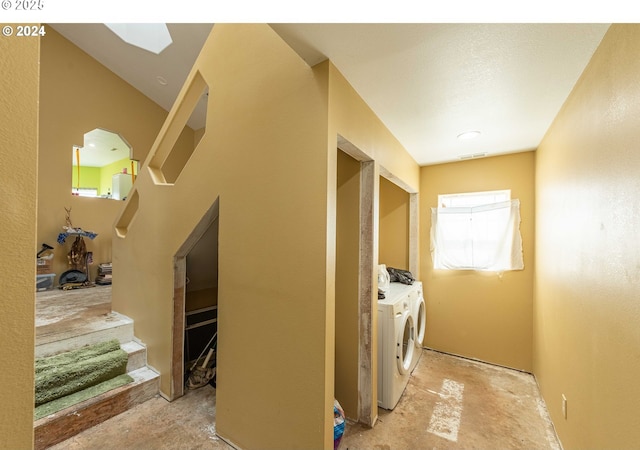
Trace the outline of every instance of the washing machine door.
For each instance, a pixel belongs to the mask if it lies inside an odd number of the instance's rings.
[[[398,330],[396,346],[396,359],[399,372],[404,375],[409,372],[415,349],[415,331],[413,318],[409,312],[410,311],[406,311],[402,316],[401,325]]]
[[[417,348],[422,348],[423,342],[425,336],[426,324],[426,308],[424,299],[421,295],[417,300],[416,311],[416,321],[415,325],[416,335],[415,344]]]

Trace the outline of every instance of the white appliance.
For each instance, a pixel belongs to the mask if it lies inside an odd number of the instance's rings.
[[[378,300],[378,405],[383,408],[391,410],[396,406],[408,382],[412,370],[411,365],[416,352],[414,322],[411,312],[411,304],[408,294],[411,286],[398,283],[391,283],[389,291],[385,295],[385,299]]]
[[[133,183],[131,174],[117,173],[112,176],[112,188],[111,193],[113,199],[120,200],[124,199],[130,191]]]
[[[414,340],[416,347],[411,365],[411,370],[413,370],[417,364],[422,354],[423,343],[426,329],[426,307],[423,292],[423,287],[422,282],[414,281],[409,292],[410,307],[413,318],[415,330],[415,340]]]

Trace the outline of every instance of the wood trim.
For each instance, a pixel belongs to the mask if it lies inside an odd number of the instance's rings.
[[[377,334],[377,283],[379,192],[379,184],[380,168],[369,156],[342,136],[337,135],[337,148],[360,162],[360,261],[358,308],[359,312],[358,377],[358,421],[372,427],[377,419],[377,343],[374,338]]]
[[[419,275],[419,228],[419,193],[410,193],[409,196],[409,271],[413,274],[416,279]]]
[[[360,203],[360,264],[359,287],[359,413],[358,420],[372,427],[377,417],[377,385],[374,374],[375,366],[374,352],[378,350],[374,346],[374,331],[376,327],[375,315],[377,302],[377,274],[378,244],[378,215],[379,179],[376,163],[372,161],[361,162]]]
[[[174,400],[184,395],[184,338],[185,316],[186,276],[186,255],[184,256],[176,256],[174,259],[174,287],[173,310],[172,341],[172,352],[170,394],[169,400]]]
[[[34,424],[34,450],[42,450],[61,442],[85,430],[101,423],[108,419],[126,411],[134,406],[152,398],[158,393],[159,383],[160,378],[156,377],[139,383],[134,383],[122,386],[70,407],[38,420]]]

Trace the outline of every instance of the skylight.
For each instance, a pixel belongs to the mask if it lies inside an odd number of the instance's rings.
[[[133,24],[114,23],[110,24],[104,24],[124,41],[130,44],[154,53],[159,54],[172,43],[172,39],[166,24],[161,23],[159,24],[147,23]]]

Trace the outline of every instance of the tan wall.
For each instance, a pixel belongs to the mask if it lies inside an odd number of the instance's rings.
[[[328,335],[325,275],[327,263],[327,200],[326,76],[309,68],[267,25],[216,24],[195,65],[210,88],[206,132],[174,185],[155,186],[146,165],[140,170],[136,186],[140,205],[124,239],[114,237],[114,309],[134,318],[136,333],[148,346],[150,364],[161,372],[161,390],[169,396],[172,351],[173,257],[204,214],[219,196],[218,360],[216,432],[242,448],[329,448],[332,444],[333,385],[328,393],[326,379],[333,381],[334,361],[333,327]]]
[[[612,25],[538,149],[536,185],[537,228],[534,333],[534,370],[553,421],[565,449],[590,448],[637,448],[640,441],[640,426],[638,408],[640,401],[640,326],[640,254],[638,250],[638,227],[640,223],[640,153],[637,146],[640,141],[640,59],[640,25]],[[561,394],[567,397],[568,415],[564,420],[561,409]]]
[[[330,69],[330,97],[329,101],[330,111],[330,137],[340,135],[364,154],[364,160],[373,160],[381,169],[385,171],[388,178],[393,178],[404,184],[408,192],[418,192],[420,176],[420,169],[415,160],[411,157],[397,140],[333,65],[329,63]]]
[[[83,198],[71,195],[72,163],[72,145],[83,145],[84,133],[99,127],[120,133],[132,147],[135,158],[144,159],[152,145],[162,124],[167,116],[167,112],[52,29],[47,26],[46,35],[42,38],[39,130],[40,136],[37,243],[45,242],[55,247],[53,270],[58,275],[68,269],[66,257],[71,245],[58,246],[56,239],[65,224],[65,207],[72,209],[71,217],[74,226],[98,233],[98,237],[92,241],[86,239],[88,251],[93,251],[95,265],[91,268],[94,277],[98,263],[112,260],[111,232],[114,221],[123,204],[117,200]],[[180,145],[193,148],[193,132],[186,132]]]
[[[397,269],[409,270],[409,209],[410,205],[408,193],[384,177],[380,177],[380,215],[379,238],[379,263]]]
[[[186,292],[185,307],[185,311],[188,312],[212,306],[217,305],[217,288],[209,288],[205,289],[190,291]]]
[[[335,396],[343,407],[347,418],[358,420],[358,408],[359,332],[359,310],[358,305],[359,283],[360,203],[360,163],[342,151],[338,151],[337,178],[336,260],[335,329],[336,348],[335,353]]]
[[[534,242],[534,176],[535,152],[525,152],[516,154],[423,167],[421,171],[420,207],[422,230],[420,252],[426,311],[426,323],[425,346],[439,350],[526,371],[532,371],[532,321]],[[511,189],[511,197],[520,199],[521,235],[523,240],[524,270],[504,272],[501,276],[497,274],[473,271],[434,271],[430,251],[431,208],[436,206],[438,194],[459,193],[501,189]]]
[[[154,148],[139,175],[136,190],[127,207],[139,198],[137,213],[130,222],[128,214],[122,215],[126,237],[114,239],[114,276],[122,282],[114,285],[114,308],[136,319],[136,333],[148,346],[150,364],[161,371],[161,388],[168,396],[170,388],[173,279],[173,257],[213,202],[219,197],[219,305],[218,388],[216,428],[220,435],[243,448],[332,448],[335,347],[335,308],[337,161],[336,138],[338,133],[349,136],[417,188],[418,167],[330,63],[310,69],[267,25],[218,25],[214,28],[194,68],[209,83],[210,91],[206,132],[174,185],[153,185],[160,171],[149,172],[147,166],[162,167],[163,141],[158,138],[159,154]],[[181,115],[180,108],[173,109],[163,130],[170,133],[172,121]],[[330,86],[337,86],[337,95],[329,95]],[[185,90],[179,99],[189,97]]]
[[[329,262],[326,273],[328,317],[333,316],[334,298],[330,293],[338,291],[335,281],[335,265],[331,264],[334,259],[336,227],[335,217],[336,205],[336,172],[338,153],[335,142],[339,139],[345,142],[358,161],[371,161],[373,165],[371,186],[362,186],[367,193],[363,195],[363,202],[368,202],[373,220],[371,224],[361,224],[361,234],[369,233],[370,240],[362,242],[365,253],[371,256],[369,266],[372,285],[370,304],[359,304],[360,332],[358,341],[342,341],[339,345],[350,347],[351,351],[355,351],[359,345],[363,346],[361,354],[366,354],[370,361],[363,358],[359,360],[361,374],[360,382],[347,388],[351,393],[359,390],[360,410],[358,420],[365,423],[373,424],[377,417],[377,274],[379,240],[380,172],[384,170],[387,176],[406,187],[408,191],[418,192],[420,168],[335,67],[328,61],[316,67],[327,67],[329,76],[329,92],[328,157],[330,170],[328,174],[327,187],[329,192],[327,207],[329,215],[326,232],[329,237],[327,249]],[[362,374],[368,362],[371,366],[371,374]],[[327,392],[333,392],[333,384],[327,380]],[[341,389],[345,388],[342,383],[353,382],[352,377],[350,381],[340,378]],[[370,333],[371,342],[366,342],[365,333]],[[334,332],[332,322],[326,333]],[[361,259],[360,266],[362,271],[367,269]],[[367,401],[372,409],[366,407]],[[350,258],[358,258],[355,254]],[[352,298],[352,302],[358,301]]]
[[[37,122],[39,38],[0,37],[0,71],[2,78],[0,85],[0,161],[0,212],[0,228],[4,236],[2,255],[0,259],[0,285],[2,289],[2,313],[0,317],[0,350],[5,368],[0,385],[0,398],[4,399],[0,413],[0,447],[8,449],[28,449],[33,447],[34,372],[34,331],[36,227],[37,161]]]

